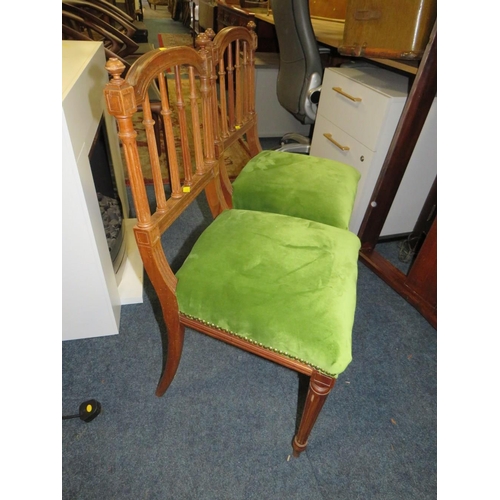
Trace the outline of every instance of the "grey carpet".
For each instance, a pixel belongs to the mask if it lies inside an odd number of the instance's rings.
[[[155,48],[159,48],[158,39],[158,34],[163,33],[182,34],[189,33],[189,28],[185,27],[180,21],[174,21],[171,17],[171,15],[166,6],[157,6],[155,10],[149,7],[145,1],[143,4],[144,22],[146,24],[148,31],[148,42],[153,44]]]
[[[89,424],[77,419],[63,421],[63,499],[69,499],[332,499],[428,499],[436,497],[436,331],[397,294],[360,263],[359,267],[358,304],[353,336],[353,361],[333,390],[312,433],[307,451],[298,459],[287,460],[295,427],[299,380],[293,372],[192,331],[187,332],[183,357],[175,381],[162,399],[153,394],[161,370],[163,321],[149,281],[145,282],[144,304],[124,306],[118,336],[63,342],[63,411],[72,415],[84,399],[96,398],[102,405],[102,414]],[[163,245],[177,268],[193,240],[210,218],[203,196],[166,234]]]

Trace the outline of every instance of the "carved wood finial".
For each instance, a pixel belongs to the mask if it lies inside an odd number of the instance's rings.
[[[208,29],[207,31],[199,34],[196,38],[195,42],[197,47],[201,49],[207,49],[207,48],[212,42],[213,37],[212,37],[207,33]]]
[[[119,84],[124,81],[121,75],[125,69],[125,65],[117,58],[111,57],[107,61],[105,66],[108,72],[112,77],[111,83],[120,85]]]
[[[253,51],[257,50],[258,42],[258,38],[256,32],[255,33],[256,27],[256,23],[253,21],[249,21],[247,24],[247,29],[249,30],[251,37],[253,40]]]
[[[216,35],[213,29],[211,28],[209,28],[205,30],[205,32],[212,41],[215,36]]]

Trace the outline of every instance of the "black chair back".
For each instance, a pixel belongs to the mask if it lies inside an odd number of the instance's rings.
[[[277,94],[280,104],[303,123],[310,124],[315,121],[306,115],[306,103],[309,90],[320,85],[322,80],[323,68],[318,47],[310,18],[309,0],[272,0],[272,9],[279,47],[280,64],[277,85]]]

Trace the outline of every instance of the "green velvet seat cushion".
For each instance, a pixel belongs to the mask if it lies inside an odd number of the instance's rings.
[[[277,214],[233,209],[224,211],[202,234],[177,274],[178,282],[176,292],[180,311],[187,316],[198,319],[271,350],[284,353],[290,358],[300,360],[330,376],[338,376],[351,362],[351,338],[356,299],[357,263],[360,244],[356,234],[316,222]]]
[[[355,168],[337,161],[311,156],[293,153],[266,150],[261,152],[249,161],[233,183],[233,208],[284,214],[316,221],[347,230],[353,208],[360,174]]]

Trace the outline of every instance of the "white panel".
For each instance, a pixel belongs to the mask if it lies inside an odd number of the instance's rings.
[[[408,227],[413,229],[437,174],[437,101],[434,100],[406,171],[380,236],[405,233]]]
[[[80,180],[77,163],[70,145],[70,136],[63,113],[62,134],[63,141],[62,148],[63,157],[62,188],[63,213],[62,284],[62,331],[64,340],[118,334],[120,311],[116,282],[107,283],[100,256],[84,192],[84,188]],[[108,251],[107,267],[112,266]]]
[[[104,112],[103,89],[108,79],[105,64],[104,50],[101,43],[69,41],[63,41],[62,130],[63,210],[63,340],[118,334],[122,303],[142,302],[142,289],[143,271],[134,238],[130,238],[133,221],[125,221],[125,238],[127,242],[127,253],[118,275],[115,275],[108,247],[90,165],[89,155],[100,121],[104,115],[114,171],[125,214],[129,211],[121,157],[114,119]]]

